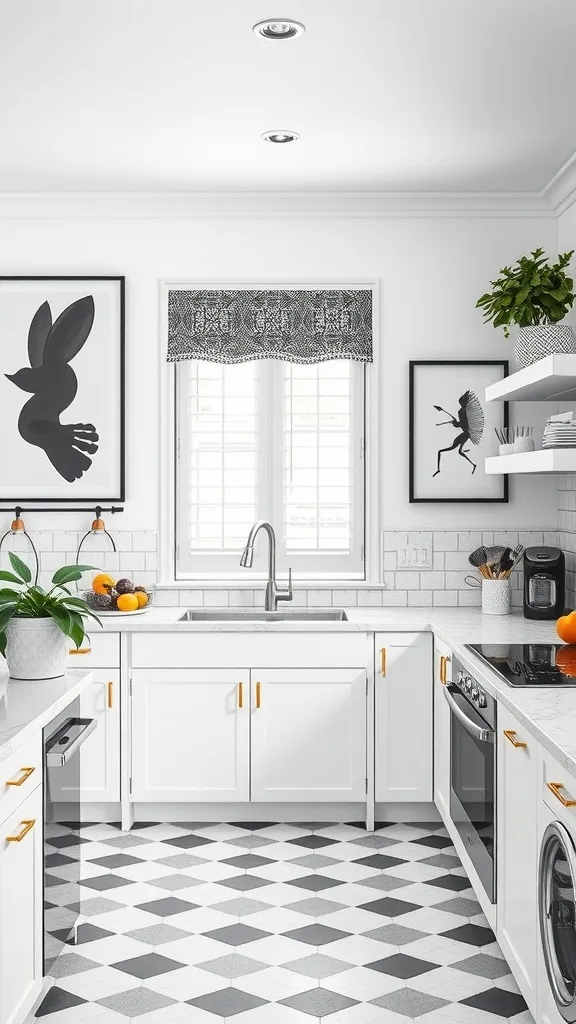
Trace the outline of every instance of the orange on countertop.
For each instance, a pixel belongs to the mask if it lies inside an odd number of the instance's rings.
[[[557,620],[556,627],[558,635],[566,644],[576,644],[576,611],[571,611]]]
[[[148,603],[148,595],[143,591],[135,591],[133,596],[137,599],[139,609],[140,608],[145,607]]]
[[[103,573],[99,573],[93,578],[92,585],[94,592],[104,595],[109,593],[109,592],[115,585],[115,581],[109,574]]]
[[[117,596],[116,602],[118,609],[125,612],[138,610],[139,604],[136,594],[128,593]]]

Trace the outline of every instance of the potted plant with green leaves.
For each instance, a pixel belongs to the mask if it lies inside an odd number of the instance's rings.
[[[82,565],[63,566],[53,574],[51,590],[46,591],[33,580],[30,568],[16,554],[8,553],[13,572],[0,571],[0,653],[5,656],[11,678],[32,680],[58,677],[65,674],[68,650],[71,642],[79,649],[86,635],[85,621],[88,616],[100,623],[85,601],[72,595],[66,584],[80,580],[84,572],[89,571],[94,567]]]
[[[573,280],[566,271],[575,250],[561,254],[553,264],[539,247],[526,256],[522,256],[513,267],[505,266],[497,279],[490,282],[493,289],[481,296],[475,306],[484,310],[486,322],[492,322],[494,327],[504,327],[505,338],[510,336],[510,327],[513,323],[519,327],[515,344],[515,358],[520,367],[525,367],[548,355],[558,353],[576,353],[576,337],[572,326],[561,323],[573,305],[575,296]]]

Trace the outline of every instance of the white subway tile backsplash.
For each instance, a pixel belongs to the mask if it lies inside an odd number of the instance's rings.
[[[420,573],[412,571],[399,571],[394,574],[395,580],[393,587],[400,590],[418,590],[420,587],[420,575],[424,575],[424,572]]]
[[[420,586],[422,591],[433,590],[441,590],[445,589],[445,572],[432,571],[424,572],[424,571],[420,573]]]
[[[432,591],[422,591],[412,591],[408,592],[408,605],[421,607],[432,606]]]
[[[458,533],[454,532],[444,532],[440,531],[434,533],[434,551],[454,551],[458,549]]]
[[[482,531],[466,531],[458,533],[458,550],[468,553],[474,550],[482,544]]]
[[[226,607],[229,603],[228,590],[204,590],[204,605],[214,607]]]
[[[443,591],[437,591],[432,593],[433,601],[433,605],[439,607],[453,607],[458,605],[458,590],[445,590]]]

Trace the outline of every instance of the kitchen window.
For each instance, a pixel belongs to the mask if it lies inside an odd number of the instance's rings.
[[[346,359],[304,364],[266,360],[227,364],[192,359],[176,364],[176,461],[175,484],[176,518],[176,576],[180,579],[246,580],[266,574],[267,545],[259,544],[252,573],[240,568],[239,561],[251,525],[260,518],[271,521],[277,536],[277,568],[285,573],[290,565],[300,580],[365,579],[365,364]]]

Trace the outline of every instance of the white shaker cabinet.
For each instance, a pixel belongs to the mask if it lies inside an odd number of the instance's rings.
[[[181,801],[190,802],[213,801],[247,801],[249,797],[250,674],[248,669],[156,669],[133,669],[131,689],[132,799],[136,801]]]
[[[430,633],[388,633],[375,635],[375,798],[377,802],[432,802],[433,774],[432,751],[432,637]]]
[[[440,641],[435,639],[434,646],[433,706],[434,774],[434,801],[439,810],[443,811],[445,817],[449,812],[450,790],[450,710],[444,695],[444,686],[452,681],[452,654],[450,649]]]
[[[537,809],[538,791],[538,746],[535,740],[507,709],[499,704],[498,715],[498,727],[497,858],[498,915],[497,924],[497,938],[528,1004],[534,1006],[536,991],[538,929],[537,894],[538,862]]]
[[[366,669],[321,669],[292,668],[288,669],[252,669],[251,760],[251,800],[259,801],[360,801],[366,798]]]
[[[116,802],[120,800],[120,678],[118,669],[93,668],[93,682],[80,695],[80,716],[96,720],[97,727],[82,746],[79,753],[82,800],[88,802]],[[57,802],[75,801],[78,797],[77,768],[72,761],[69,766],[64,766],[55,773],[52,785],[52,799]]]
[[[0,825],[0,1024],[21,1024],[41,992],[43,968],[42,957],[43,850],[42,833],[43,802],[42,788],[39,784]]]

